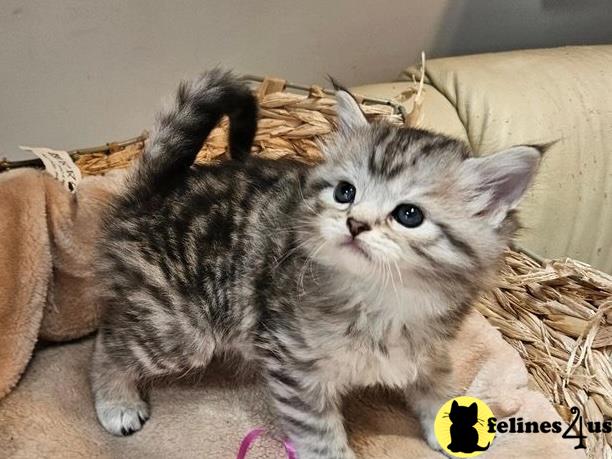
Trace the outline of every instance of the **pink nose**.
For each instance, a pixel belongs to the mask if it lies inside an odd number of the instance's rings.
[[[353,238],[362,232],[370,230],[371,228],[369,224],[364,222],[358,221],[351,217],[347,218],[347,226]]]

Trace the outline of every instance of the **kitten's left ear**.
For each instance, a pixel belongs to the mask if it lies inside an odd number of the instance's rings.
[[[344,132],[350,132],[369,124],[364,114],[354,96],[347,90],[332,79],[331,80],[336,90],[337,112],[339,129]]]
[[[544,147],[526,146],[516,146],[504,151],[480,158],[470,158],[464,161],[462,171],[469,183],[471,188],[477,192],[473,201],[474,213],[488,218],[497,227],[512,209],[516,208],[525,192],[532,181],[537,171],[544,151]]]

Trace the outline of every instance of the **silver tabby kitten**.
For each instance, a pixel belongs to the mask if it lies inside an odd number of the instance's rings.
[[[102,287],[99,297],[105,311],[97,339],[92,372],[96,411],[101,424],[111,433],[124,436],[141,429],[150,412],[141,392],[147,379],[206,366],[214,354],[233,350],[259,365],[282,428],[297,448],[300,458],[353,458],[340,411],[341,396],[354,387],[382,385],[403,391],[420,421],[428,444],[437,449],[432,422],[441,404],[453,394],[447,346],[475,296],[490,276],[516,227],[513,211],[535,174],[542,154],[536,147],[520,146],[483,158],[472,158],[466,144],[439,134],[380,123],[369,124],[349,92],[338,91],[338,129],[322,147],[326,161],[315,167],[248,157],[256,127],[257,103],[247,87],[230,74],[216,69],[180,87],[174,107],[160,116],[151,144],[133,172],[126,193],[115,202],[105,221],[98,271]],[[192,163],[203,142],[224,113],[230,117],[230,160],[221,164],[194,167]]]

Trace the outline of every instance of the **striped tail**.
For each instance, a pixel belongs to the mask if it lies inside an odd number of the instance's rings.
[[[164,180],[186,171],[194,162],[197,154],[210,133],[224,115],[229,116],[229,152],[232,159],[243,160],[249,155],[257,127],[257,102],[246,82],[240,80],[230,72],[219,69],[213,69],[190,81],[180,83],[173,106],[158,115],[155,130],[148,147],[136,167],[134,185],[142,192],[152,191],[163,185]]]

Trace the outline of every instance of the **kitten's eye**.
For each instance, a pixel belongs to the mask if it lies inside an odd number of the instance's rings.
[[[414,228],[420,226],[424,220],[424,216],[420,208],[414,205],[410,204],[401,204],[395,208],[395,209],[392,213],[392,215],[395,219],[397,221],[404,226],[410,228]]]
[[[356,191],[355,187],[351,184],[347,182],[341,181],[336,187],[334,191],[334,198],[337,202],[342,203],[352,203],[355,198]]]

